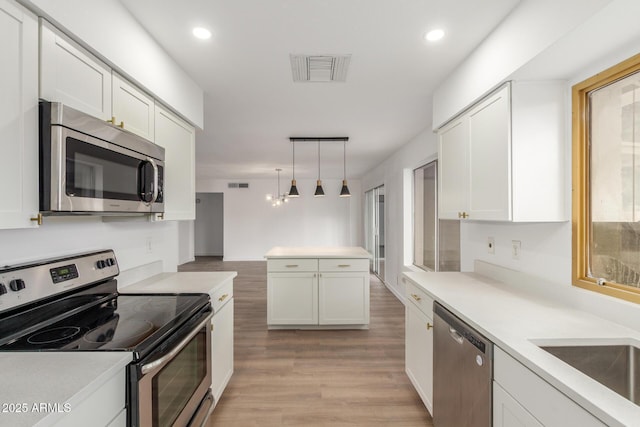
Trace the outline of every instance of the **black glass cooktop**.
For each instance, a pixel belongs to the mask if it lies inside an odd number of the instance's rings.
[[[207,294],[119,294],[103,297],[101,302],[91,302],[89,307],[76,306],[66,307],[66,312],[71,314],[65,317],[59,313],[52,322],[39,322],[38,316],[50,315],[52,307],[42,307],[12,319],[13,323],[20,323],[33,326],[22,329],[24,334],[3,339],[0,331],[0,351],[97,350],[135,352],[137,358],[148,352],[168,335],[196,313],[209,306],[209,298]],[[60,309],[59,301],[56,309]]]

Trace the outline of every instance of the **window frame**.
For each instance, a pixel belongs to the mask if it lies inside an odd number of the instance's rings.
[[[640,53],[603,71],[577,84],[572,87],[572,183],[572,282],[574,286],[590,290],[636,303],[640,303],[640,288],[605,281],[600,283],[596,278],[589,277],[589,238],[590,215],[589,156],[589,121],[588,100],[590,92],[640,71]]]

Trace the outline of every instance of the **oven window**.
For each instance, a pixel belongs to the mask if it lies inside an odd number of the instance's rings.
[[[141,161],[135,158],[68,137],[66,141],[66,194],[70,196],[105,199],[126,200],[139,200],[138,191],[138,179],[139,175],[138,168]]]
[[[185,346],[176,357],[171,360],[153,379],[152,384],[153,406],[153,426],[171,426],[184,409],[187,403],[207,374],[207,344],[206,335],[208,331],[204,330],[192,339],[190,343]]]

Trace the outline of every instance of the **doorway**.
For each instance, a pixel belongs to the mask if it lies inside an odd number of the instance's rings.
[[[384,184],[365,193],[365,202],[366,206],[365,211],[365,244],[367,251],[371,254],[370,265],[370,270],[384,281],[385,267],[385,221],[384,210],[385,191]]]
[[[224,201],[224,193],[196,193],[196,219],[194,223],[194,252],[195,256],[211,256],[222,257],[224,253],[223,213]]]

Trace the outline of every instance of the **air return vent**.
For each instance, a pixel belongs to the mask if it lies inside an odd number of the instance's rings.
[[[293,82],[345,82],[350,61],[352,55],[298,55],[290,54],[290,58],[292,69]]]
[[[232,182],[228,183],[228,188],[249,188],[249,184],[247,183],[230,183]]]

